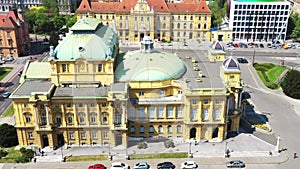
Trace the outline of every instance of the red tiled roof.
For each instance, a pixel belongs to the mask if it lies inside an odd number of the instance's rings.
[[[82,0],[81,4],[80,5],[77,9],[76,12],[83,13],[87,12],[91,12],[91,10],[88,0]]]
[[[153,6],[153,10],[156,12],[169,12],[169,9],[167,5],[164,0],[147,0],[148,4],[150,7],[151,9]]]
[[[123,0],[118,7],[117,12],[126,12],[124,13],[130,12],[130,10],[134,8],[137,3],[138,0]]]
[[[19,19],[18,14],[17,15],[16,11],[9,11],[8,13],[4,14],[0,14],[0,27],[13,28],[18,25],[17,24],[17,23]]]
[[[172,12],[179,13],[181,12],[186,13],[184,12],[190,13],[194,12],[203,13],[209,13],[211,12],[207,5],[205,0],[185,0],[181,3],[167,3],[163,0],[146,0],[150,8],[152,8],[156,12]],[[82,2],[77,10],[77,12],[96,12],[94,13],[105,12],[112,13],[114,12],[127,13],[131,11],[135,6],[136,5],[138,0],[124,0],[121,2],[106,2],[92,1],[91,4],[91,8],[89,5],[88,0],[82,0]]]

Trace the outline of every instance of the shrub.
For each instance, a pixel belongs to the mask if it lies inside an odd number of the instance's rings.
[[[21,148],[20,151],[22,154],[23,155],[16,159],[17,164],[18,163],[26,163],[31,161],[31,160],[34,156],[34,151],[30,149]]]
[[[139,142],[138,147],[136,148],[141,149],[146,149],[148,147],[146,142]]]
[[[174,148],[175,146],[175,145],[173,141],[171,140],[167,140],[167,142],[166,140],[164,144],[166,148],[171,148],[169,147]]]
[[[288,72],[284,78],[284,80],[280,84],[283,90],[283,91],[286,95],[295,99],[300,99],[300,72],[296,70],[292,70]]]
[[[267,87],[271,89],[277,89],[278,87],[278,85],[274,83],[270,84],[267,84]]]
[[[0,160],[3,156],[4,158],[7,154],[8,156],[8,152],[4,150],[0,150]]]

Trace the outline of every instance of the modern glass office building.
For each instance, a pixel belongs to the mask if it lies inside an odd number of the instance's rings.
[[[237,39],[251,41],[272,41],[276,39],[281,40],[285,40],[289,15],[290,15],[291,5],[289,1],[281,0],[227,0],[228,7],[227,11],[229,19],[229,26],[233,31],[233,39]]]

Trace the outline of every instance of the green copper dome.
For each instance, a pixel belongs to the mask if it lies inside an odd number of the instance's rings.
[[[185,73],[186,69],[185,65],[179,58],[174,55],[170,53],[153,50],[146,52],[142,50],[133,51],[126,53],[124,57],[120,59],[119,63],[115,70],[115,79],[122,82],[137,81],[159,81],[171,79],[176,79],[181,77]]]

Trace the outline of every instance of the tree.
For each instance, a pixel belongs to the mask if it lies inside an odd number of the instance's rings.
[[[66,15],[65,18],[66,23],[66,27],[69,28],[71,27],[76,23],[77,19],[75,15],[71,16],[72,15]]]
[[[209,6],[210,9],[212,13],[212,26],[219,26],[222,22],[224,17],[225,17],[227,5],[224,0],[213,0],[215,1],[210,1]]]
[[[65,19],[62,15],[56,14],[53,19],[53,24],[56,30],[58,30],[63,27],[65,23]]]
[[[18,141],[17,134],[15,127],[6,123],[5,123],[0,126],[0,147],[10,147],[18,145]]]
[[[300,17],[298,13],[292,12],[289,18],[288,23],[287,32],[287,36],[292,38],[296,38],[300,37]]]
[[[54,46],[54,49],[58,44],[59,36],[57,32],[52,32],[51,31],[50,36],[49,42],[50,46]]]
[[[42,6],[44,6],[47,10],[48,8],[48,12],[51,12],[57,14],[59,13],[58,4],[57,0],[42,0],[41,3],[42,1]]]
[[[300,99],[300,72],[296,70],[290,70],[286,75],[283,82],[282,81],[281,86],[283,90],[283,91],[286,95],[295,99]]]

